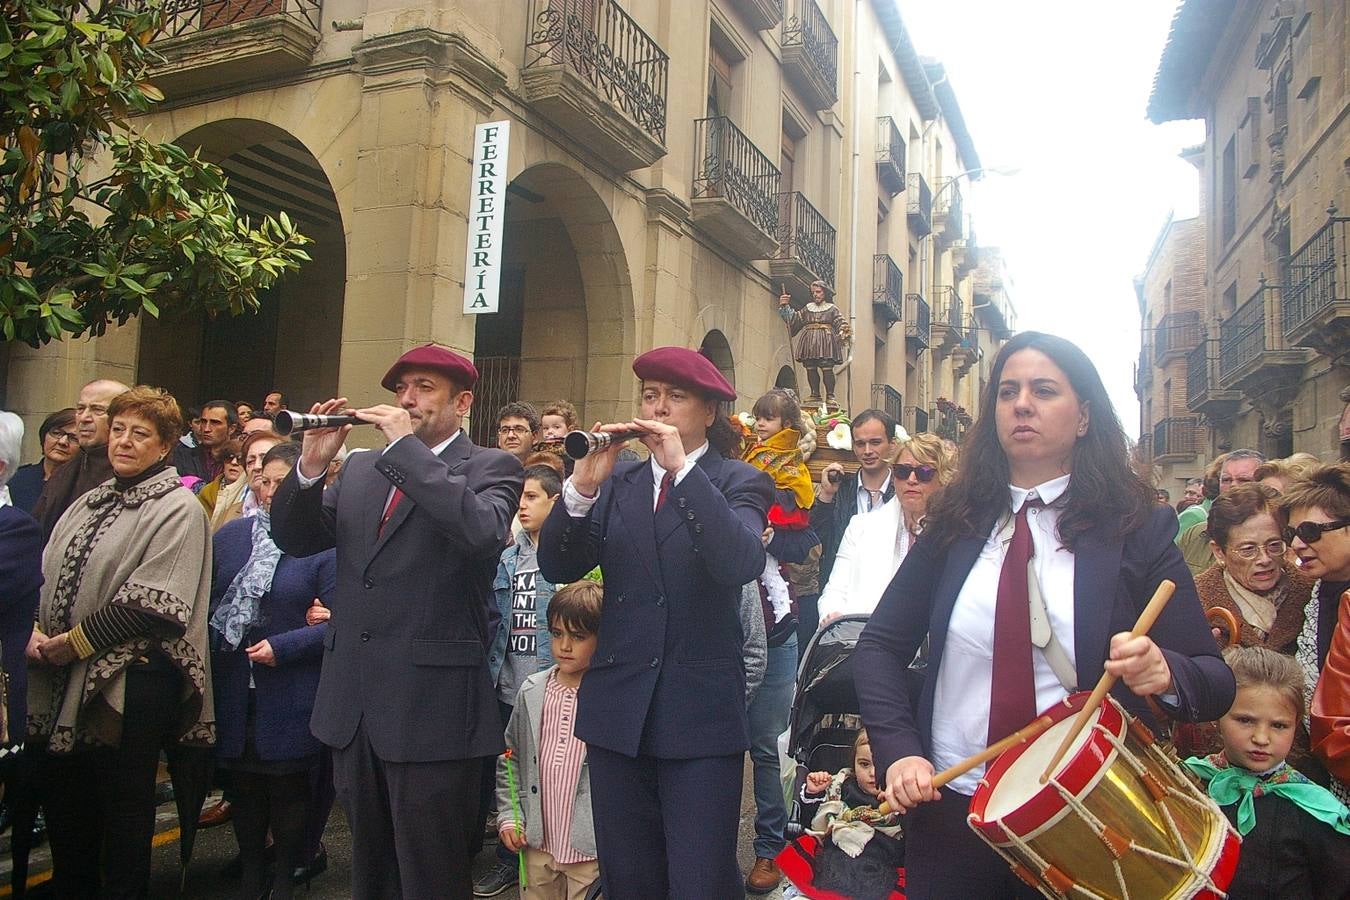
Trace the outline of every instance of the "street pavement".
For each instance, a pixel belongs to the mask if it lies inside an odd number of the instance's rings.
[[[223,879],[219,873],[238,851],[229,825],[199,832],[184,894],[178,892],[180,847],[176,815],[170,802],[159,807],[152,873],[151,897],[167,900],[181,896],[203,900],[235,900],[238,882]],[[307,892],[302,888],[299,895],[309,900],[337,900],[350,897],[351,853],[350,833],[341,808],[335,808],[324,839],[329,859],[328,871],[313,880]],[[747,873],[754,860],[752,847],[754,808],[749,764],[747,760],[742,795],[742,810],[738,848],[742,871]],[[45,843],[30,856],[30,898],[50,898],[50,854]],[[7,831],[0,840],[0,897],[9,896],[9,836]],[[476,874],[487,868],[494,859],[490,842],[477,861]],[[504,900],[518,900],[519,893],[513,889],[498,896]],[[780,900],[781,889],[765,896],[768,900]]]

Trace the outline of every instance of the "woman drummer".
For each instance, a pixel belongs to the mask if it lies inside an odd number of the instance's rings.
[[[1146,698],[1152,697],[1180,721],[1212,720],[1226,712],[1236,692],[1233,675],[1223,662],[1201,610],[1188,569],[1174,543],[1176,514],[1153,503],[1153,492],[1129,468],[1122,430],[1096,369],[1079,348],[1062,338],[1029,331],[1011,339],[996,357],[979,418],[965,444],[959,474],[930,506],[925,530],[892,580],[857,645],[855,669],[862,714],[891,805],[908,810],[907,886],[909,898],[1036,896],[965,824],[970,797],[984,771],[976,767],[939,792],[932,788],[933,775],[1022,727],[1072,691],[1091,688],[1105,669],[1121,679],[1112,693],[1130,711],[1150,721]],[[928,675],[915,713],[896,686],[926,636],[930,636]],[[1130,638],[1128,631],[1163,578],[1176,582],[1177,591],[1148,636]],[[1050,623],[1049,631],[1031,628],[1032,617]]]

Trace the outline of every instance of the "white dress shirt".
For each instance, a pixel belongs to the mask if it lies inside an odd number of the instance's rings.
[[[932,729],[932,762],[937,772],[987,748],[993,666],[994,626],[998,588],[1003,562],[1012,534],[1012,516],[1031,496],[1039,497],[1046,506],[1027,511],[1033,546],[1033,563],[1054,635],[1072,662],[1076,664],[1074,641],[1074,554],[1060,542],[1057,530],[1060,509],[1054,504],[1066,491],[1071,476],[1065,475],[1028,490],[1009,486],[1012,511],[996,523],[962,587],[952,611],[936,683]],[[1040,649],[1032,647],[1037,708],[1042,712],[1068,695]],[[986,768],[980,765],[949,783],[950,788],[967,796],[973,793]]]
[[[568,514],[574,518],[584,518],[590,511],[598,497],[587,497],[574,487],[572,476],[563,484],[563,502]],[[673,484],[678,485],[709,448],[707,441],[700,447],[686,454],[684,466],[674,475]],[[661,467],[653,454],[650,458],[649,468],[653,479],[653,509],[660,494],[660,485],[666,474],[666,470]]]
[[[905,524],[900,500],[894,496],[873,513],[852,516],[841,540],[829,579],[818,600],[819,615],[822,620],[829,615],[870,615],[875,609],[883,593],[906,556],[914,540]]]

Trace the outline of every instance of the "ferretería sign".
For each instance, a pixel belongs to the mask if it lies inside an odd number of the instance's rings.
[[[498,308],[503,224],[505,212],[505,195],[510,121],[481,123],[476,127],[472,167],[465,265],[464,314],[496,313]]]

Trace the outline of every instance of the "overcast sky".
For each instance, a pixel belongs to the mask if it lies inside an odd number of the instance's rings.
[[[1132,364],[1138,356],[1139,319],[1132,282],[1143,271],[1150,249],[1170,211],[1182,218],[1195,215],[1198,202],[1197,172],[1176,154],[1204,140],[1202,121],[1153,126],[1145,117],[1147,99],[1177,0],[1132,0],[1128,3],[1086,3],[1081,0],[896,0],[919,53],[943,61],[984,166],[1020,166],[1020,173],[1009,177],[987,176],[979,184],[961,188],[970,199],[979,244],[1002,246],[1015,283],[1012,296],[1020,329],[1050,331],[1077,342],[1097,364],[1128,434],[1138,434],[1138,406],[1132,387]]]

